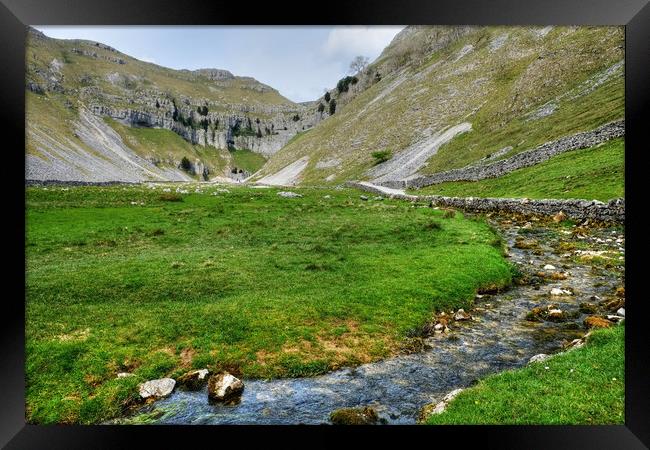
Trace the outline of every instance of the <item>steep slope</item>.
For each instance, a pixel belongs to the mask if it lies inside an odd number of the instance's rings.
[[[103,44],[89,41],[52,39],[29,28],[26,55],[27,163],[26,178],[97,181],[119,180],[128,181],[149,180],[209,179],[223,176],[244,177],[246,172],[238,167],[229,149],[251,150],[267,158],[290,140],[297,132],[313,126],[319,116],[285,98],[274,89],[248,77],[239,77],[220,69],[175,70],[140,61]],[[184,157],[190,163],[181,168]]]
[[[325,119],[314,128],[299,135],[273,156],[259,174],[259,178],[271,175],[298,161],[308,161],[295,181],[306,183],[342,182],[349,179],[386,180],[402,179],[461,167],[487,159],[504,158],[570,134],[593,129],[603,124],[622,118],[624,113],[624,81],[623,77],[624,33],[622,27],[467,27],[417,26],[403,29],[372,65],[329,92],[330,100],[323,98],[315,103],[323,105],[318,112]],[[333,100],[336,104],[332,115],[328,106]]]

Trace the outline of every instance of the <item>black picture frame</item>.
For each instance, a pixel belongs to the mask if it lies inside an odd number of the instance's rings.
[[[197,437],[221,445],[230,437],[242,443],[254,433],[279,442],[308,446],[325,443],[324,439],[311,437],[316,434],[331,438],[344,446],[350,437],[381,440],[398,433],[416,446],[414,438],[422,439],[429,446],[468,444],[488,448],[645,448],[650,447],[650,361],[648,349],[647,301],[643,294],[644,273],[643,260],[647,247],[643,224],[643,155],[650,97],[650,79],[648,59],[650,55],[650,5],[647,0],[547,0],[442,0],[361,1],[315,4],[293,1],[277,3],[265,2],[241,4],[221,1],[120,0],[0,0],[1,69],[0,74],[2,141],[4,148],[1,167],[5,188],[5,210],[10,219],[4,247],[10,250],[3,275],[6,279],[2,305],[3,326],[0,365],[0,444],[9,448],[131,448],[139,441],[160,448],[186,447]],[[622,25],[626,26],[625,59],[625,150],[626,242],[626,397],[624,426],[471,426],[343,428],[339,427],[217,427],[159,426],[137,427],[113,426],[46,426],[25,424],[24,337],[24,267],[16,262],[25,258],[24,162],[25,78],[24,69],[26,25],[226,25],[390,24],[549,25]]]

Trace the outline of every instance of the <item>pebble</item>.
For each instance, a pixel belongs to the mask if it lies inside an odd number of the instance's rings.
[[[552,288],[550,292],[550,295],[554,296],[573,295],[570,291],[564,289],[556,288]]]

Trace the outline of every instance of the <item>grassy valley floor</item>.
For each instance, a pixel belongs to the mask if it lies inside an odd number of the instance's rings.
[[[395,200],[361,200],[358,192],[350,190],[298,189],[303,198],[279,198],[277,189],[172,184],[155,186],[71,187],[27,188],[26,279],[26,324],[27,420],[34,423],[94,423],[122,414],[137,398],[137,385],[147,379],[177,376],[193,368],[225,369],[244,377],[287,377],[316,375],[339,367],[377,360],[400,351],[410,331],[421,326],[435,310],[468,307],[479,287],[509,284],[513,267],[503,258],[501,241],[486,223]],[[134,377],[116,378],[118,372],[133,372]]]
[[[554,157],[537,165],[517,170],[500,177],[478,181],[449,182],[428,186],[418,190],[412,189],[408,192],[419,195],[440,195],[454,197],[497,197],[541,199],[546,198],[573,198],[606,201],[624,196],[624,139],[616,139],[592,148],[571,151]]]
[[[446,411],[438,415],[432,415],[426,420],[426,424],[513,424],[520,425],[543,424],[624,424],[624,342],[625,326],[621,326],[593,332],[584,347],[557,355],[545,361],[532,364],[522,369],[497,374],[480,381],[477,386],[461,392],[449,405]]]

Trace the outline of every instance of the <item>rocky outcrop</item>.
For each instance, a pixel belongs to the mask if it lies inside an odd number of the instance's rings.
[[[439,183],[455,181],[476,181],[489,178],[496,178],[518,169],[538,164],[549,159],[554,156],[568,151],[591,147],[615,138],[624,136],[625,132],[624,120],[621,120],[604,125],[594,130],[565,137],[555,141],[544,144],[536,148],[519,153],[509,158],[484,165],[473,165],[458,169],[442,172],[427,176],[422,176],[411,179],[378,180],[376,184],[393,188],[419,188]]]
[[[147,103],[140,109],[115,107],[100,103],[92,103],[90,109],[95,115],[109,117],[131,127],[163,128],[173,131],[187,141],[197,145],[214,147],[218,149],[234,148],[245,149],[268,156],[274,154],[305,126],[302,122],[292,120],[279,111],[275,111],[275,115],[267,119],[256,118],[234,111],[229,113],[217,112],[209,112],[205,115],[198,114],[195,107],[178,106],[175,120],[174,105],[167,99],[151,97],[150,103],[161,105],[155,111],[146,109],[152,106]],[[247,108],[253,113],[259,113],[261,108]],[[185,118],[184,122],[178,121],[179,117]],[[312,123],[306,127],[311,128]]]

